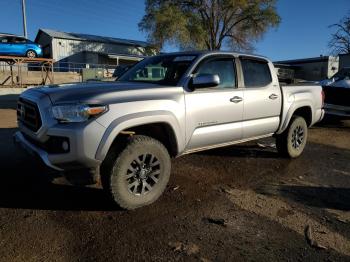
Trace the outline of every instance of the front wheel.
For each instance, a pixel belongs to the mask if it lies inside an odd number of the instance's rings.
[[[110,168],[104,169],[102,173],[102,182],[104,189],[119,206],[125,209],[133,209],[151,204],[159,198],[165,189],[170,177],[171,164],[170,157],[167,150],[162,143],[155,139],[145,136],[134,136],[129,141],[124,149],[119,154]]]
[[[281,155],[286,156],[291,158],[295,158],[299,157],[302,153],[305,147],[307,142],[308,132],[308,127],[304,118],[302,117],[296,116],[292,118],[288,127],[284,132],[276,137],[276,146],[278,151]]]
[[[31,58],[36,58],[37,56],[36,52],[32,50],[28,50],[26,53],[26,57]]]

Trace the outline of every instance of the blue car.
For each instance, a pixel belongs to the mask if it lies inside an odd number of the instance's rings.
[[[25,38],[17,36],[11,35],[0,35],[0,55],[7,56],[24,56],[29,58],[33,58],[42,57],[42,49],[40,45],[33,42]]]

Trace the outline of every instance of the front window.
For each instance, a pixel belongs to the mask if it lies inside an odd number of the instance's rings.
[[[139,82],[143,82],[159,84],[166,85],[177,85],[179,81],[184,74],[196,58],[196,56],[192,55],[164,55],[162,56],[157,56],[151,57],[140,62],[133,67],[120,77],[117,81]]]
[[[215,88],[235,88],[236,86],[235,68],[233,58],[220,58],[216,59],[212,59],[201,64],[195,73],[196,76],[205,75],[218,75],[220,80],[220,84]]]

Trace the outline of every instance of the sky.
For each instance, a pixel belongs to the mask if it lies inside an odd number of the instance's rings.
[[[145,6],[144,0],[27,0],[27,22],[29,38],[34,40],[39,28],[47,28],[61,31],[99,35],[138,40],[146,40],[146,35],[138,30],[138,22],[143,18]],[[332,31],[328,26],[337,22],[350,12],[350,0],[278,0],[277,8],[282,20],[279,28],[269,30],[260,41],[255,44],[255,53],[267,56],[275,61],[280,60],[313,57],[329,54],[328,42]],[[21,7],[21,0],[1,0],[0,32],[23,34]],[[175,47],[166,46],[165,51],[176,51]]]

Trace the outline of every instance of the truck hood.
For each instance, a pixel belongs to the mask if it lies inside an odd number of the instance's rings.
[[[146,83],[120,82],[86,82],[88,83],[70,84],[52,85],[39,87],[30,89],[32,91],[43,93],[48,95],[53,104],[70,103],[106,104],[111,103],[121,102],[126,99],[131,100],[137,100],[146,98],[149,99],[153,96],[155,96],[160,92],[165,92],[170,88],[159,85]],[[179,87],[169,87],[173,90]]]

